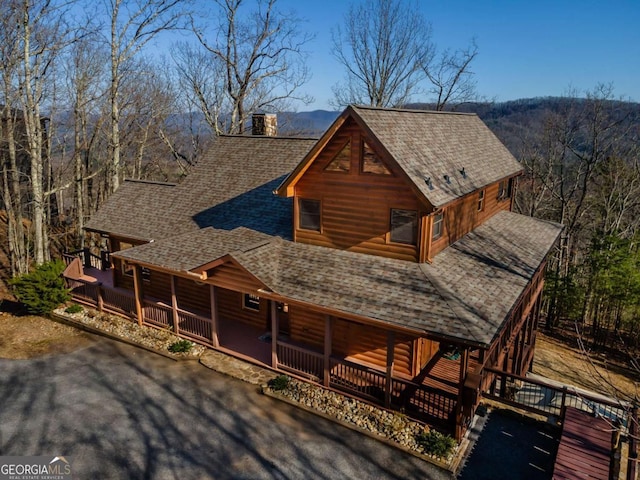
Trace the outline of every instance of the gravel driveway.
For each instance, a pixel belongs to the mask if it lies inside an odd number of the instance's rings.
[[[135,479],[239,479],[305,479],[314,478],[367,479],[451,479],[450,475],[423,461],[327,421],[257,393],[255,387],[209,370],[194,362],[178,362],[100,337],[91,346],[69,354],[29,360],[0,360],[0,455],[64,455],[70,458],[76,478]]]

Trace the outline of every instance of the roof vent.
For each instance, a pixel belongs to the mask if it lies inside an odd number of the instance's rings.
[[[449,184],[451,183],[451,179],[450,179],[449,175],[444,174],[446,175],[444,175],[444,180]]]
[[[459,170],[459,171],[462,177],[465,178],[466,178],[466,172],[464,167],[463,166],[461,170]]]
[[[424,177],[424,180],[427,185],[430,189],[434,189],[433,188],[431,177]]]

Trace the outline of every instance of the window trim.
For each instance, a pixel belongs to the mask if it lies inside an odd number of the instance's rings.
[[[486,194],[485,196],[485,189],[483,189],[478,191],[477,210],[479,212],[484,211]]]
[[[250,293],[244,293],[242,298],[242,309],[254,312],[260,312],[260,296]]]
[[[436,213],[432,216],[432,229],[431,240],[434,241],[438,240],[443,237],[444,212],[445,211],[441,211]],[[436,232],[436,226],[438,226],[438,232]]]
[[[391,171],[387,165],[377,153],[375,152],[373,147],[364,139],[361,140],[360,150],[359,169],[359,173],[363,175],[384,176],[388,177],[393,175]],[[386,172],[367,172],[364,170],[365,162],[365,144],[373,152],[375,157],[379,160],[380,164],[382,165]]]
[[[405,245],[418,246],[419,228],[419,216],[417,210],[398,208],[390,208],[389,219],[389,224],[388,243],[392,243]],[[397,230],[399,227],[394,228],[394,212],[405,212],[400,215],[408,216],[409,212],[414,215],[414,225],[412,233],[412,240],[410,242],[393,238],[394,230],[398,231]],[[404,228],[408,222],[399,226]]]
[[[297,202],[297,225],[298,229],[307,231],[322,232],[322,201],[317,199],[298,197]],[[316,202],[318,206],[318,224],[317,228],[310,228],[307,226],[303,226],[302,221],[302,215],[303,211],[302,204],[304,202]]]
[[[347,174],[351,173],[351,162],[353,154],[353,147],[351,138],[349,138],[338,150],[337,152],[323,168],[323,172],[331,174]],[[329,166],[333,163],[346,147],[349,147],[348,166],[348,170],[339,170],[329,169]]]
[[[500,181],[498,187],[498,200],[502,201],[512,198],[513,181],[513,177],[506,179]]]

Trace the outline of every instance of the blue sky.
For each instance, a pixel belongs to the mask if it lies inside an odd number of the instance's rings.
[[[541,96],[560,96],[574,88],[581,92],[592,89],[600,82],[614,84],[616,96],[640,101],[640,0],[527,0],[418,0],[418,8],[433,27],[433,39],[440,48],[461,48],[467,46],[472,37],[476,37],[480,52],[473,65],[479,94],[498,101]],[[306,21],[303,26],[317,37],[307,47],[309,54],[308,65],[313,77],[304,90],[316,98],[311,106],[300,106],[299,110],[330,109],[331,87],[343,78],[343,67],[330,55],[331,31],[343,18],[350,2],[338,0],[280,0],[283,10],[293,9]],[[407,7],[415,4],[407,1]]]

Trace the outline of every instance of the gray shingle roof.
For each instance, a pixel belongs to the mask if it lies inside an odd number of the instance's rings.
[[[558,225],[511,212],[500,212],[478,228],[438,255],[432,265],[422,264],[291,242],[241,228],[229,232],[211,229],[127,250],[116,256],[179,271],[189,270],[229,255],[272,291],[284,297],[422,332],[482,345],[489,345],[504,323],[518,298],[553,245],[561,230]]]
[[[434,207],[440,207],[475,190],[504,178],[518,174],[523,168],[485,124],[474,114],[393,109],[354,106],[350,107],[355,114],[381,143],[421,192]],[[427,185],[425,178],[431,178],[431,188]],[[449,178],[449,183],[445,179],[446,174]],[[465,175],[460,173],[464,167]]]
[[[277,197],[271,193],[314,144],[316,140],[310,139],[252,136],[219,136],[210,150],[202,157],[186,179],[180,185],[160,188],[159,184],[144,182],[125,182],[120,188],[91,219],[86,228],[147,240],[157,240],[211,226],[227,230],[242,226],[273,235],[291,236],[292,203],[290,199]]]
[[[274,237],[242,227],[230,231],[214,229],[209,227],[190,233],[155,242],[145,244],[116,253],[115,257],[138,262],[180,272],[190,271],[233,252],[269,242]]]
[[[482,345],[489,345],[508,317],[509,312],[553,245],[561,230],[559,225],[510,212],[501,212],[437,256],[432,265],[402,261],[279,240],[275,249],[273,242],[245,253],[233,254],[235,259],[278,294],[289,298],[378,320],[390,324]]]
[[[85,228],[95,231],[107,232],[126,237],[148,241],[172,230],[171,215],[166,214],[176,188],[175,184],[130,180],[126,180],[99,210],[93,214]]]

